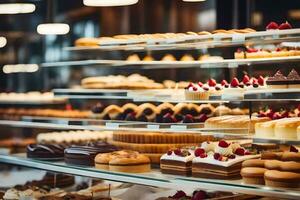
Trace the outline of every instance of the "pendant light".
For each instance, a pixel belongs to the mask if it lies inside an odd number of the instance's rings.
[[[34,12],[36,8],[35,4],[29,3],[1,3],[0,6],[0,14],[19,14],[32,13]]]
[[[62,35],[67,34],[70,30],[70,28],[68,24],[64,23],[54,23],[55,5],[55,0],[47,0],[47,11],[48,9],[47,16],[47,23],[39,24],[37,27],[37,32],[42,35]]]
[[[181,1],[188,2],[203,2],[207,0],[183,0]]]
[[[132,5],[138,3],[138,0],[83,0],[83,4],[87,6],[103,7],[114,6],[123,6]]]

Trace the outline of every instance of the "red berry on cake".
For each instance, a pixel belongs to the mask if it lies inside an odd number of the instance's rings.
[[[229,146],[230,144],[223,140],[219,141],[219,142],[218,146],[224,148],[230,147]]]
[[[211,87],[217,86],[215,85],[217,84],[216,81],[213,79],[209,79],[207,84]]]
[[[199,156],[205,153],[205,150],[201,148],[197,148],[194,153],[194,155],[197,157],[201,157]]]
[[[247,51],[249,53],[254,53],[258,52],[258,50],[254,48],[247,48],[246,52]]]
[[[180,190],[181,191],[177,191],[175,195],[171,196],[167,197],[169,198],[174,199],[182,199],[187,197],[187,196],[185,192]]]
[[[300,151],[294,146],[290,146],[290,152],[294,152],[298,153]]]
[[[201,154],[200,153],[200,158],[206,158],[207,156],[207,154],[205,153]]]
[[[233,152],[237,155],[241,156],[245,155],[245,149],[243,148],[237,148],[235,152]]]
[[[201,88],[203,85],[203,83],[202,82],[198,82],[198,84]]]
[[[251,155],[251,152],[247,151],[246,150],[244,155]]]
[[[170,149],[167,153],[167,155],[172,155],[172,151]]]
[[[242,82],[245,84],[247,84],[250,80],[249,76],[248,75],[244,75]]]
[[[271,22],[266,26],[266,30],[272,30],[280,28],[279,27],[279,25],[275,22]]]
[[[231,81],[231,85],[230,83],[231,87],[238,87],[239,83],[238,79],[236,78],[235,78]]]
[[[198,90],[197,87],[194,86],[192,87],[193,91],[197,91]]]
[[[179,149],[175,149],[177,150],[174,150],[175,155],[176,155],[180,156],[181,154],[181,150]]]
[[[278,28],[279,30],[292,29],[292,27],[287,21],[284,23],[280,24],[280,26]]]
[[[208,118],[209,117],[205,114],[201,114],[199,117],[198,121],[201,122],[205,122]]]
[[[257,78],[258,83],[260,86],[264,86],[265,82],[263,77],[261,76],[259,76],[258,80]]]
[[[228,84],[229,83],[225,80],[222,80],[221,83],[222,86],[224,86]]]
[[[221,154],[217,153],[214,153],[214,159],[217,160],[218,160],[222,157]]]
[[[227,158],[231,159],[235,159],[237,157],[233,154],[232,154]]]

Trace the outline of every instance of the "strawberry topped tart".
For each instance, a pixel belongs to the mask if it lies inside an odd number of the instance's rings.
[[[257,154],[255,155],[241,146],[237,143],[231,143],[221,140],[217,144],[208,142],[202,143],[200,148],[196,148],[194,152],[195,153],[195,157],[192,162],[192,175],[196,177],[211,178],[231,179],[240,177],[241,165],[244,160],[261,157]]]
[[[186,100],[208,100],[211,94],[212,95],[220,95],[222,92],[223,87],[221,84],[217,84],[217,82],[213,79],[209,79],[206,84],[201,83],[203,82],[194,83],[190,83],[185,89],[185,96]]]

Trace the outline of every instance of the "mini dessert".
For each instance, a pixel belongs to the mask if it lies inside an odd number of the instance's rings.
[[[263,185],[265,184],[264,175],[264,173],[268,170],[264,168],[254,167],[244,167],[246,168],[242,168],[241,173],[242,179],[243,177],[243,182],[247,184],[256,184]]]
[[[260,168],[264,168],[265,166],[265,160],[257,159],[250,159],[248,160],[247,160],[242,163],[242,167],[245,168],[251,167]]]
[[[278,70],[273,77],[269,77],[266,82],[266,83],[269,88],[276,89],[282,89],[287,88],[288,83],[287,81],[287,77],[282,74],[281,71]]]
[[[163,61],[176,61],[176,59],[173,55],[169,54],[167,54],[160,60]]]
[[[119,149],[115,146],[107,143],[102,142],[98,142],[96,143],[90,143],[84,146],[75,146],[75,145],[65,149],[65,162],[68,164],[82,165],[89,166],[94,166],[94,159],[97,154],[101,153],[105,153],[112,152],[117,150]]]
[[[196,156],[193,160],[192,168],[192,172],[193,176],[198,177],[211,178],[232,179],[240,177],[240,172],[243,160],[246,160],[260,157],[260,155],[251,155],[251,153],[240,146],[236,143],[231,144],[223,140],[222,139],[215,148],[212,152],[210,148],[205,148],[210,151],[205,151],[205,149],[198,151],[202,151],[198,154],[196,154],[197,150],[196,148],[195,152],[195,156]]]
[[[274,187],[294,188],[296,188],[300,187],[300,175],[299,173],[287,172],[283,172],[275,170],[267,170],[264,175],[265,182],[267,186]]]
[[[192,161],[195,156],[193,151],[188,149],[176,149],[174,150],[170,150],[160,158],[160,168],[162,173],[173,174],[177,175],[182,175],[186,176],[191,175],[192,169]]]
[[[290,172],[300,173],[300,163],[293,161],[288,161],[270,160],[266,160],[264,165],[266,169],[273,170],[285,171]]]
[[[189,55],[190,54],[185,54],[185,55],[181,57],[180,61],[194,61],[194,60],[193,56]]]
[[[31,144],[27,146],[27,157],[30,158],[41,159],[45,160],[50,159],[48,160],[57,159],[62,159],[64,158],[64,154],[65,146],[57,144]]]
[[[150,103],[146,103],[142,104],[138,106],[138,110],[136,114],[137,116],[138,117],[143,114],[148,118],[146,119],[153,120],[154,120],[156,115],[158,112],[158,111],[155,105],[154,105]]]
[[[300,76],[296,70],[294,69],[292,69],[288,75],[287,78],[288,84],[288,88],[298,88],[296,89],[300,88]]]
[[[150,55],[146,55],[143,59],[143,61],[154,61],[154,58]]]
[[[140,61],[140,59],[138,55],[137,54],[133,54],[133,55],[128,56],[126,60],[129,61],[135,62]]]
[[[244,88],[244,84],[241,84],[237,78],[234,78],[231,82],[229,86],[226,85],[224,89],[224,91],[222,95],[222,99],[243,99],[244,97],[244,93],[245,89]]]
[[[185,99],[188,100],[208,100],[210,95],[208,87],[201,87],[200,85],[196,84],[190,83],[188,87],[185,90]]]
[[[150,164],[150,160],[147,156],[137,153],[139,152],[132,151],[126,150],[128,151],[119,151],[106,154],[98,154],[95,158],[95,163],[96,168],[103,169],[107,169],[107,165],[110,171],[114,171],[130,173],[140,173],[149,172],[151,169]]]

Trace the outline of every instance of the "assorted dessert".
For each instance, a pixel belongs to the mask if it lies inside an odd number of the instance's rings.
[[[43,93],[36,91],[31,91],[33,92],[21,93],[0,93],[0,102],[18,102],[27,103],[25,102],[33,103],[37,102],[38,103],[47,103],[62,102],[62,103],[66,101],[65,99],[56,97],[54,95],[52,92],[47,92]]]
[[[215,79],[209,79],[204,85],[202,82],[194,83],[190,83],[185,89],[185,99],[188,100],[207,100],[211,98],[209,97],[216,96],[221,96],[223,100],[224,99],[241,99],[244,97],[244,93],[249,90],[253,90],[265,88],[266,86],[265,80],[266,79],[261,76],[257,78],[253,77],[251,79],[248,75],[244,75],[243,79],[240,82],[237,78],[233,78],[231,82],[229,84],[226,80],[222,80],[221,83],[217,83]]]
[[[182,132],[175,133],[167,132],[163,133],[155,132],[139,132],[119,131],[115,133],[114,131],[112,144],[119,147],[123,149],[127,149],[140,152],[148,156],[153,164],[159,164],[161,155],[170,149],[175,148],[180,148],[186,146],[191,146],[196,145],[204,141],[209,140],[215,139],[211,136],[204,136],[199,134],[187,133],[180,133]]]
[[[247,150],[238,143],[230,143],[222,140],[216,143],[212,142],[204,142],[198,147],[193,147],[184,149],[180,149],[170,150],[165,154],[161,158],[160,166],[162,173],[177,174],[186,176],[191,175],[195,177],[225,179],[231,179],[240,177],[241,164],[244,160],[255,158],[259,158],[261,156]]]
[[[196,61],[194,60],[203,61],[221,60],[223,60],[223,58],[219,56],[202,55],[197,59],[195,59],[192,55],[188,54],[184,54],[180,59],[176,59],[176,57],[171,54],[166,54],[159,60],[164,61]],[[151,55],[146,55],[143,59],[139,59],[141,58],[136,54],[131,54],[133,55],[128,56],[126,60],[131,62],[148,61],[155,61],[155,57],[154,59]]]
[[[160,41],[172,39],[188,39],[192,36],[205,36],[209,35],[226,34],[242,34],[256,32],[256,31],[250,28],[246,28],[244,29],[235,29],[227,30],[221,29],[210,32],[207,31],[195,32],[190,31],[185,33],[166,33],[144,34],[138,34],[116,35],[112,37],[87,38],[81,38],[76,40],[75,42],[75,46],[84,47],[94,47],[109,44],[118,44],[122,43],[124,44],[128,43],[128,44],[132,43],[131,41],[142,43],[147,42],[151,42],[156,40],[160,42]]]
[[[281,152],[278,153],[272,152],[263,153],[261,159],[256,159],[244,161],[242,165],[241,175],[243,178],[243,182],[249,184],[255,184],[264,185],[272,187],[296,188],[300,188],[300,165],[299,161],[300,155],[299,151],[295,146],[291,146],[289,151]]]
[[[114,105],[110,105],[106,107],[102,103],[97,103],[92,109],[93,117],[98,119],[109,120],[114,120],[137,121],[146,122],[169,123],[196,123],[205,122],[209,117],[222,115],[224,114],[241,115],[249,113],[247,109],[242,109],[236,108],[232,109],[226,106],[219,106],[215,107],[210,104],[203,104],[199,105],[190,103],[179,103],[175,105],[168,103],[163,103],[156,106],[156,105],[149,103],[144,103],[139,105],[132,103],[127,103],[122,106]]]
[[[162,89],[164,88],[163,84],[159,83],[157,83],[153,80],[141,75],[137,74],[132,74],[128,76],[119,75],[115,76],[115,75],[106,76],[88,77],[81,80],[81,87],[87,89],[133,89],[131,90],[138,89]]]
[[[287,76],[284,76],[282,72],[279,70],[273,75],[275,76],[268,77],[266,81],[267,85],[268,88],[275,89],[283,89],[290,88],[299,89],[300,87],[300,76],[296,70],[294,69],[292,69]]]

